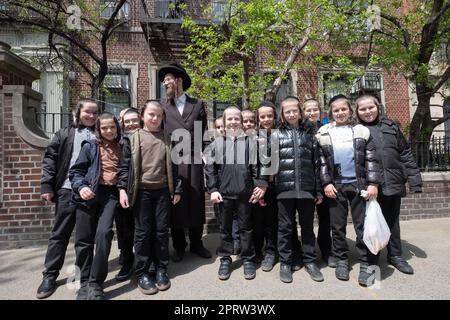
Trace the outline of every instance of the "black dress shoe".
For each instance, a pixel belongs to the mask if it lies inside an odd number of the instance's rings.
[[[161,269],[162,270],[157,270],[156,277],[156,286],[158,289],[158,290],[162,291],[166,290],[170,288],[171,284],[169,277],[166,271]]]
[[[310,276],[312,280],[316,281],[317,282],[322,282],[324,279],[322,274],[320,270],[316,264],[314,263],[306,263],[305,265],[305,269]]]
[[[116,281],[121,282],[128,280],[132,275],[134,270],[133,265],[133,264],[128,263],[124,263],[122,267],[118,273],[115,277]]]
[[[37,291],[36,297],[39,299],[43,299],[48,297],[52,295],[55,291],[57,287],[56,281],[56,277],[52,276],[45,276],[42,281]]]
[[[194,253],[200,257],[207,259],[211,258],[211,254],[207,249],[202,246],[194,248],[191,248],[190,252]]]
[[[183,260],[184,256],[184,250],[175,250],[172,257],[173,262],[179,262]]]
[[[388,262],[401,272],[407,274],[414,274],[414,270],[402,256],[392,256],[388,258]]]
[[[145,274],[138,278],[138,287],[139,289],[143,294],[150,295],[156,294],[158,292],[158,288],[157,288],[155,283],[149,275]]]
[[[285,283],[291,283],[293,280],[291,266],[287,264],[283,263],[281,263],[280,266],[280,280]]]
[[[228,280],[231,274],[231,267],[232,261],[230,257],[222,257],[220,260],[220,264],[218,272],[218,276],[220,280]]]

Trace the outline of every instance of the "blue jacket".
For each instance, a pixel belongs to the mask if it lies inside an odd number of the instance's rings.
[[[92,207],[97,202],[96,198],[87,201],[82,199],[79,193],[82,188],[88,187],[95,193],[97,193],[99,185],[101,169],[100,149],[98,143],[94,140],[89,141],[84,141],[78,158],[75,164],[69,169],[69,178],[71,182],[73,192],[72,195],[72,201],[78,204],[80,204],[88,208]]]

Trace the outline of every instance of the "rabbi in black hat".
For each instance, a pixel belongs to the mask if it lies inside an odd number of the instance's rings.
[[[185,233],[185,229],[188,229],[190,244],[190,251],[204,258],[210,258],[211,254],[202,244],[203,225],[205,222],[205,208],[203,164],[198,162],[194,163],[194,123],[198,121],[201,125],[203,135],[207,128],[207,120],[206,111],[204,103],[200,100],[189,97],[184,92],[191,86],[191,79],[183,67],[175,63],[161,66],[158,72],[159,78],[164,85],[166,92],[166,99],[162,101],[166,116],[164,126],[165,133],[171,135],[176,129],[185,129],[190,133],[191,139],[191,155],[189,163],[178,165],[178,173],[183,182],[183,193],[181,197],[181,201],[172,207],[171,224],[171,233],[173,244],[175,251],[172,258],[175,263],[183,260],[185,249],[187,245]],[[201,141],[199,145],[201,148]]]

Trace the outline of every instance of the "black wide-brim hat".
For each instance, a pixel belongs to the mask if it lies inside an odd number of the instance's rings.
[[[166,74],[170,73],[174,75],[176,77],[182,78],[183,80],[183,90],[186,91],[191,85],[191,79],[184,68],[178,64],[174,63],[164,65],[159,68],[158,73],[159,78],[162,83]]]

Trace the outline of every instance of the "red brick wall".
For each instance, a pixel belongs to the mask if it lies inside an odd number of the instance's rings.
[[[0,218],[0,249],[35,245],[47,243],[48,237],[51,230],[53,214],[50,207],[40,200],[40,189],[41,167],[43,152],[32,148],[21,139],[17,135],[12,124],[12,96],[4,95],[2,109],[0,110],[1,118],[0,129],[2,133],[0,139],[1,171],[0,175],[1,189]]]
[[[392,73],[384,72],[383,75],[384,79],[385,99],[385,107],[386,113],[388,117],[394,120],[399,121],[403,128],[410,123],[410,112],[409,110],[410,106],[408,88],[408,84],[405,78],[401,75]]]

